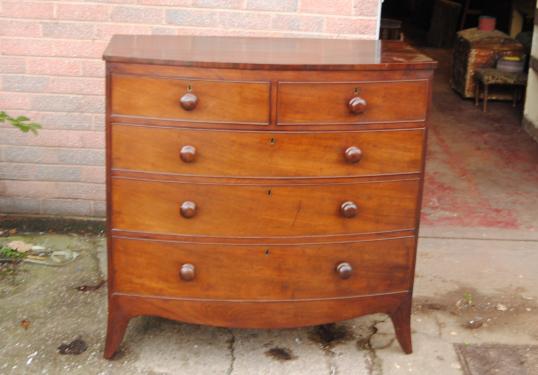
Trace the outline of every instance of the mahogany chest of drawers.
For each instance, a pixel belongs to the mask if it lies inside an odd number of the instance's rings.
[[[159,316],[191,323],[243,328],[272,328],[317,325],[377,312],[388,313],[394,323],[396,335],[405,353],[411,352],[410,319],[417,235],[423,179],[427,113],[435,62],[401,42],[166,36],[114,36],[104,56],[107,63],[107,191],[108,211],[109,313],[105,358],[111,358],[118,349],[130,318],[141,315]]]

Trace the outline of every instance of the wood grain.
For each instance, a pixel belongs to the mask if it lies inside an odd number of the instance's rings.
[[[414,81],[395,81],[373,82],[358,81],[352,82],[320,82],[316,83],[292,82],[280,82],[278,89],[278,116],[277,123],[282,124],[334,124],[382,122],[422,121],[426,118],[428,81],[424,80]],[[356,91],[367,103],[365,111],[358,114],[350,112],[348,104],[350,100],[356,95]]]
[[[105,358],[112,358],[117,351],[131,318],[141,315],[153,315],[189,323],[242,328],[287,328],[329,323],[371,313],[387,313],[393,321],[397,339],[406,353],[411,353],[410,315],[426,146],[427,111],[435,62],[401,42],[180,36],[114,36],[105,54],[107,79],[106,126],[107,154],[107,206],[109,311]]]
[[[422,140],[424,132],[422,129],[397,131],[345,132],[267,132],[211,131],[123,125],[115,123],[112,127],[112,168],[117,169],[173,173],[184,175],[212,176],[261,177],[319,177],[358,176],[415,173],[419,172],[422,164]],[[352,146],[361,148],[362,154],[360,162],[351,163],[346,160],[345,151]],[[192,145],[196,150],[196,158],[191,162],[182,162],[180,154],[181,148]]]
[[[196,245],[181,243],[123,239],[113,239],[114,269],[119,270],[115,281],[114,290],[120,292],[172,297],[233,300],[287,300],[342,297],[365,294],[407,291],[410,287],[409,270],[415,239],[409,238],[326,245],[264,246],[260,245]],[[180,279],[179,272],[183,264],[193,264],[196,269],[196,276],[190,283]],[[350,279],[342,280],[335,269],[340,262],[347,262],[354,268]]]
[[[104,53],[104,59],[110,62],[121,62],[204,67],[209,68],[218,68],[304,70],[350,70],[354,69],[369,70],[415,69],[433,69],[437,63],[405,43],[394,41],[297,38],[235,37],[210,36],[130,35],[115,35]]]
[[[153,118],[164,118],[196,122],[203,121],[223,123],[234,122],[264,125],[269,123],[269,97],[270,83],[264,82],[209,81],[203,80],[162,78],[122,75],[112,75],[111,80],[112,87],[111,110],[113,115],[142,116]],[[197,96],[197,106],[191,110],[186,110],[181,107],[180,100],[190,89]]]
[[[297,186],[275,185],[234,185],[200,184],[148,181],[114,178],[112,182],[112,225],[115,229],[138,230],[159,233],[175,233],[206,236],[277,236],[324,235],[346,233],[374,232],[414,228],[417,195],[419,186],[419,180],[407,180],[372,183],[354,183],[331,185],[305,185]],[[360,209],[356,217],[349,219],[342,217],[339,205],[348,200],[356,202]],[[195,218],[185,219],[179,215],[180,204],[185,201],[196,202],[197,212]]]
[[[195,324],[202,324],[221,327],[242,328],[282,328],[303,327],[350,319],[362,315],[374,313],[388,313],[397,308],[408,295],[408,292],[357,297],[299,301],[250,302],[185,300],[176,298],[164,298],[114,293],[112,299],[121,304],[121,309],[131,317],[142,315],[153,315]]]

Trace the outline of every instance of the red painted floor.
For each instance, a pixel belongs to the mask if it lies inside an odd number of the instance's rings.
[[[474,105],[474,100],[464,100],[449,87],[451,54],[450,50],[432,49],[422,49],[426,53],[440,62],[436,73],[433,92],[433,102],[430,121],[425,189],[423,203],[422,224],[427,225],[500,228],[538,231],[538,145],[521,127],[521,106],[514,108],[507,102],[492,102],[486,114]]]

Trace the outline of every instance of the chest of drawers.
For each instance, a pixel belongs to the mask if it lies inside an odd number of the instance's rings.
[[[190,323],[242,328],[276,328],[318,325],[372,313],[387,313],[394,323],[396,336],[405,352],[411,353],[410,318],[417,235],[423,181],[426,123],[434,62],[401,42],[166,36],[114,36],[104,56],[107,63],[107,181],[109,289],[109,313],[105,357],[110,359],[119,347],[130,318],[142,315],[158,316]]]

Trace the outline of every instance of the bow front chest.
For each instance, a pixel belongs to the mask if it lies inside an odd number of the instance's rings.
[[[240,328],[272,328],[317,325],[380,312],[391,316],[396,335],[405,353],[411,352],[410,317],[417,234],[423,181],[426,125],[434,62],[401,42],[174,36],[114,36],[104,56],[107,63],[107,171],[109,291],[109,313],[105,357],[110,359],[118,349],[130,318],[141,315],[159,316],[191,323]]]

